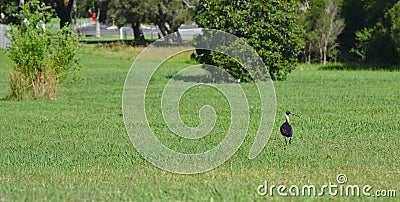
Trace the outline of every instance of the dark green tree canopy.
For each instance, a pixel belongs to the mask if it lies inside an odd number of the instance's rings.
[[[339,38],[342,50],[345,61],[351,59],[349,52],[353,52],[365,62],[376,64],[381,64],[385,65],[392,64],[398,64],[400,61],[398,58],[400,56],[394,45],[393,39],[391,36],[391,30],[392,22],[389,17],[388,11],[395,5],[398,0],[366,0],[362,1],[356,0],[344,0],[342,8],[342,15],[345,20],[346,25],[343,33]]]
[[[270,73],[271,77],[276,80],[285,79],[286,75],[292,71],[296,66],[297,58],[301,50],[301,42],[302,32],[298,22],[298,1],[294,0],[283,1],[277,0],[264,1],[260,0],[256,1],[239,1],[217,0],[200,0],[195,13],[195,19],[200,27],[221,30],[240,37],[255,49],[263,60]],[[197,57],[198,60],[204,62],[206,61],[212,64],[224,64],[221,57],[214,54],[209,54],[202,52]],[[222,67],[232,74],[233,76],[242,80],[248,80],[244,70],[236,66],[232,68],[232,63],[227,63],[230,65]]]
[[[390,24],[390,30],[392,39],[396,42],[397,49],[400,49],[400,2],[399,0],[389,11],[386,17],[389,18]]]
[[[61,28],[67,26],[67,24],[71,24],[72,22],[71,13],[74,0],[40,0],[40,3],[45,3],[46,7],[41,8],[41,11],[53,9],[56,11],[57,17],[59,17],[60,21],[60,26]],[[0,0],[0,14],[5,15],[0,17],[0,23],[4,23],[8,24],[12,23],[15,24],[19,24],[19,19],[14,14],[18,14],[21,9],[22,4],[30,2],[29,1],[29,0],[20,1],[22,0],[16,0],[8,1]]]
[[[17,18],[12,14],[18,13],[19,7],[19,0],[14,0],[10,1],[0,0],[0,24],[8,24],[12,23],[14,24],[18,24],[19,22],[18,18]]]

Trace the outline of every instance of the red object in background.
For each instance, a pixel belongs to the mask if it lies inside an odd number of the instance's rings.
[[[96,13],[92,13],[92,22],[96,22],[96,17],[97,19]]]

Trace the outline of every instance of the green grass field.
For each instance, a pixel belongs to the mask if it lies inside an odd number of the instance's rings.
[[[275,188],[274,196],[260,196],[256,189],[267,180],[268,184],[292,186],[314,185],[320,187],[330,182],[338,184],[335,177],[339,174],[347,174],[347,185],[371,185],[373,190],[397,190],[397,196],[388,199],[400,200],[400,71],[344,70],[334,70],[316,65],[300,65],[284,82],[274,82],[278,106],[276,121],[272,135],[265,149],[255,159],[249,160],[247,156],[257,129],[257,114],[260,103],[253,98],[254,88],[253,84],[241,84],[249,94],[251,117],[248,136],[238,152],[221,166],[209,172],[193,175],[179,175],[160,170],[142,158],[131,143],[125,129],[122,113],[122,96],[124,81],[134,59],[140,52],[140,48],[100,48],[93,46],[84,46],[81,52],[82,68],[75,83],[67,83],[61,86],[57,100],[40,100],[32,102],[14,102],[1,99],[0,104],[0,201],[67,200],[75,201],[88,200],[114,201],[119,200],[152,201],[241,201],[284,200],[284,196],[278,196]],[[221,94],[212,89],[192,90],[183,96],[181,105],[183,121],[191,127],[199,124],[198,109],[205,104],[213,105],[218,115],[215,131],[203,140],[192,141],[179,139],[171,133],[163,122],[159,100],[164,86],[174,73],[184,66],[193,64],[186,53],[167,61],[152,80],[147,93],[149,106],[147,113],[152,128],[165,145],[182,152],[204,151],[219,143],[229,125],[228,104]],[[279,125],[285,121],[283,113],[288,109],[302,116],[301,120],[295,117],[291,119],[294,130],[293,144],[286,146],[279,132]],[[11,64],[4,51],[0,49],[0,97],[4,98],[7,94],[7,79]],[[373,200],[386,198],[331,196],[326,191],[323,197],[295,197],[291,200]]]

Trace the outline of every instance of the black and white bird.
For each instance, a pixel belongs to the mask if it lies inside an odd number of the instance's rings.
[[[285,142],[287,145],[287,141],[286,138],[289,138],[289,144],[291,144],[291,140],[292,138],[293,132],[292,128],[290,124],[290,120],[289,115],[293,115],[299,117],[300,119],[300,116],[295,114],[290,111],[286,111],[285,114],[286,120],[287,121],[280,126],[280,131],[283,136],[284,136]]]

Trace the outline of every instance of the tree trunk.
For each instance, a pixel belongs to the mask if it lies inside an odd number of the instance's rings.
[[[158,26],[160,30],[160,33],[163,34],[159,37],[164,39],[166,43],[170,43],[170,40],[168,36],[169,34],[168,29],[165,24],[166,23],[159,23]]]
[[[161,38],[163,40],[164,39],[164,35],[163,35],[161,30],[159,26],[157,24],[156,26],[156,30],[158,34],[160,40]]]
[[[322,65],[323,61],[323,47],[319,46],[320,56],[320,62]]]
[[[134,34],[134,39],[137,44],[141,45],[145,45],[146,43],[146,41],[144,36],[143,31],[141,27],[140,21],[136,20],[136,21],[132,23],[132,26]]]
[[[77,12],[77,6],[76,1],[73,1],[73,7],[74,13],[73,11],[74,15],[74,27],[77,27],[77,17],[78,19]]]
[[[311,62],[312,47],[312,43],[309,43],[308,51],[306,61],[309,65]]]
[[[181,35],[179,31],[177,31],[176,34],[176,39],[179,45],[183,45],[183,41]]]
[[[165,42],[170,44],[171,43],[175,41],[176,42],[181,45],[183,44],[182,38],[178,30],[174,31],[175,30],[171,30],[170,26],[167,22],[156,24],[159,29],[159,35],[160,33],[163,34],[159,37],[162,38],[164,38]]]
[[[101,38],[100,25],[99,18],[100,20],[100,10],[99,8],[96,20],[96,38]]]
[[[62,28],[68,25],[72,25],[71,10],[72,12],[73,2],[75,0],[54,0],[52,5],[53,7],[56,11],[57,15],[60,19],[60,28]]]

